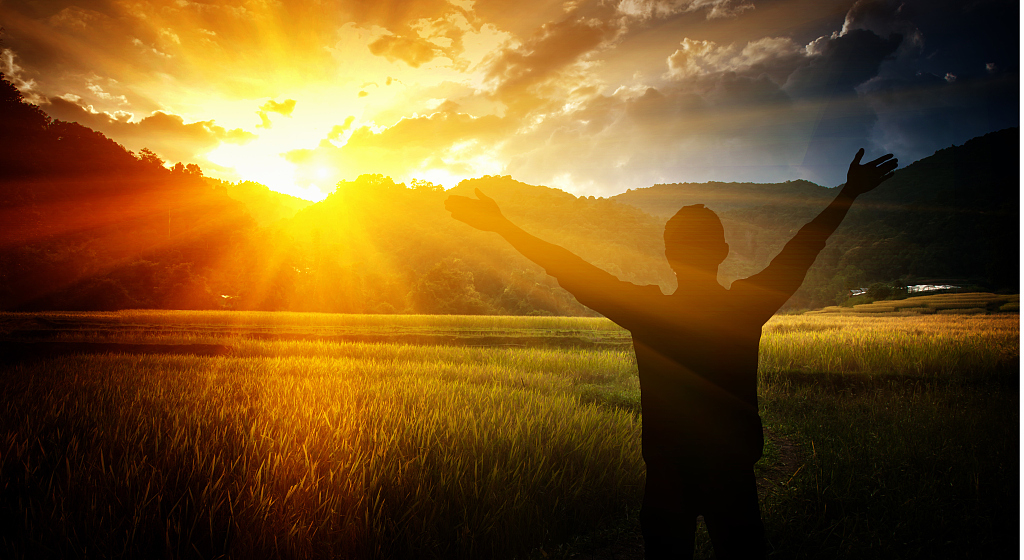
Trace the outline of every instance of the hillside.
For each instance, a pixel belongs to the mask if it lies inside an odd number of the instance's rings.
[[[859,199],[812,268],[802,288],[789,303],[789,307],[819,307],[832,304],[849,288],[873,283],[934,278],[956,279],[993,290],[1015,290],[1019,283],[1019,129],[1006,129],[943,150],[898,170],[893,178]],[[725,184],[721,183],[661,185],[630,191],[612,198],[666,219],[684,205],[702,203],[717,212],[722,220],[731,249],[720,276],[724,284],[762,269],[800,227],[815,216],[839,191],[801,181],[778,184]]]
[[[498,201],[504,213],[529,232],[563,246],[621,278],[639,284],[657,284],[669,294],[675,281],[664,259],[662,233],[665,219],[685,204],[704,203],[721,215],[732,251],[719,273],[724,285],[762,269],[795,231],[825,206],[836,192],[801,180],[772,185],[724,183],[657,185],[605,199],[573,196],[560,190],[493,176],[467,180],[447,192],[429,183],[398,184],[378,174],[340,183],[331,195],[315,205],[277,193],[255,183],[232,184],[205,178],[197,165],[167,167],[153,152],[132,153],[102,135],[80,125],[52,119],[27,102],[6,79],[0,84],[0,222],[0,310],[58,309],[205,308],[380,313],[539,314],[592,315],[538,267],[521,256],[496,235],[475,230],[450,218],[443,203],[452,194],[471,195],[476,187]],[[792,307],[821,307],[837,303],[851,286],[919,278],[960,278],[990,290],[1016,289],[1019,278],[1019,226],[1018,129],[989,134],[899,169],[894,178],[860,199],[807,276],[806,284],[788,304]]]
[[[128,307],[206,308],[217,305],[215,265],[238,250],[239,241],[254,225],[239,203],[203,181],[201,170],[196,165],[167,167],[150,151],[133,154],[101,134],[80,125],[51,119],[35,106],[24,102],[18,90],[0,74],[0,161],[0,261],[0,309],[118,309]]]
[[[682,205],[703,204],[717,213],[722,221],[731,252],[720,268],[719,280],[727,286],[737,279],[749,276],[761,270],[802,225],[808,222],[830,202],[834,195],[831,190],[806,181],[794,181],[778,184],[734,183],[711,182],[698,184],[690,183],[660,185],[634,190],[612,197],[615,201],[636,207],[666,222]]]
[[[297,212],[313,203],[307,200],[274,191],[264,185],[250,181],[242,181],[234,183],[206,177],[207,182],[216,188],[223,188],[229,197],[242,203],[246,211],[260,226],[264,226],[294,216]]]
[[[393,311],[530,314],[590,314],[538,267],[521,256],[496,235],[475,230],[450,218],[442,203],[450,194],[471,194],[476,187],[496,199],[508,216],[534,233],[561,244],[614,273],[636,282],[670,284],[670,273],[661,254],[659,221],[633,208],[610,201],[579,198],[555,189],[524,184],[507,177],[486,177],[464,181],[448,192],[433,186],[407,187],[380,176],[363,176],[354,182],[344,182],[325,200],[309,207],[273,228],[283,254],[294,261],[296,272],[287,283],[296,287],[291,300],[323,309],[346,311]]]

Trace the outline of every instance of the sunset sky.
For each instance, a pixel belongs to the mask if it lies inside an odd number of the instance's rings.
[[[197,162],[208,176],[258,181],[280,191],[312,199],[322,199],[338,181],[378,172],[403,182],[417,178],[450,187],[465,178],[502,174],[580,194],[602,196],[665,182],[810,180],[830,187],[839,184],[856,149],[864,146],[869,157],[891,151],[905,164],[978,135],[1019,124],[1019,8],[1017,2],[917,0],[903,2],[815,0],[417,0],[411,1],[295,0],[0,0],[0,70],[51,116],[88,125],[134,151],[148,147],[169,162]]]

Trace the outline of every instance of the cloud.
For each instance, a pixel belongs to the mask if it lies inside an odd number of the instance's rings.
[[[546,119],[530,136],[516,136],[504,149],[511,156],[505,172],[530,183],[551,184],[587,194],[610,194],[662,182],[722,180],[764,181],[800,177],[808,130],[790,124],[813,118],[813,110],[791,104],[775,83],[765,77],[753,78],[724,72],[713,89],[699,93],[679,83],[662,89],[650,87],[638,95],[628,92],[609,96],[597,95],[580,106],[578,110]]]
[[[269,100],[261,106],[257,113],[261,120],[261,124],[256,126],[260,128],[271,129],[272,123],[269,117],[269,113],[277,113],[290,118],[296,104],[296,100],[292,99],[288,99],[280,103],[273,100]]]
[[[342,125],[334,125],[327,136],[327,139],[333,141],[340,141],[344,133],[349,130],[354,120],[354,116],[348,116]]]
[[[930,8],[922,3],[860,2],[851,7],[842,27],[803,46],[788,37],[766,37],[749,41],[721,44],[708,40],[685,39],[665,60],[664,84],[657,87],[619,89],[616,94],[595,96],[574,111],[550,116],[528,136],[514,139],[506,147],[510,155],[506,172],[524,181],[614,192],[661,181],[742,180],[766,181],[805,178],[830,186],[842,182],[851,155],[862,146],[872,153],[895,152],[905,163],[929,155],[932,151],[1019,122],[1017,58],[988,66],[988,61],[1016,50],[988,51],[972,58],[972,65],[945,67],[936,60],[958,61],[947,45],[961,42],[951,32],[954,20],[926,14]],[[947,14],[960,12],[977,20],[965,33],[984,33],[983,18],[967,7],[942,3]],[[953,70],[966,67],[975,73],[969,84]],[[990,68],[1015,68],[1004,75]],[[989,42],[1001,42],[998,32]]]
[[[437,46],[421,38],[396,35],[384,35],[370,44],[369,49],[375,55],[382,56],[391,61],[399,60],[403,61],[413,68],[417,68],[423,64],[432,60],[439,55]]]
[[[36,91],[36,82],[31,78],[24,75],[24,70],[21,66],[17,64],[15,53],[10,49],[2,49],[0,52],[0,70],[6,77],[10,81],[15,85],[27,100],[34,103],[45,101],[45,97]]]
[[[204,160],[203,155],[223,143],[244,144],[256,139],[255,135],[238,128],[229,130],[216,124],[213,120],[186,123],[181,116],[162,112],[155,112],[137,122],[131,122],[132,114],[125,112],[112,114],[96,111],[90,107],[85,107],[67,98],[53,97],[42,107],[49,115],[62,120],[76,122],[103,133],[135,152],[146,146],[168,161],[198,162]]]
[[[516,96],[526,94],[529,89],[557,77],[564,71],[579,63],[583,58],[614,38],[621,28],[616,24],[593,19],[568,18],[560,22],[543,25],[533,38],[520,46],[504,48],[488,61],[487,78],[493,84],[499,95],[508,100],[514,100]]]
[[[792,95],[801,97],[818,96],[827,96],[852,93],[855,88],[878,74],[882,62],[893,54],[903,41],[900,35],[892,35],[887,38],[883,38],[868,30],[854,29],[845,34],[824,41],[816,46],[820,53],[808,58],[808,63],[795,71],[786,82],[785,89]]]
[[[911,49],[919,54],[923,48],[925,40],[921,31],[908,17],[912,11],[902,2],[894,2],[887,0],[857,0],[846,14],[840,35],[845,35],[854,30],[868,30],[879,36],[886,37],[896,34],[904,38],[900,49]]]
[[[285,116],[291,116],[296,104],[296,100],[292,99],[288,99],[283,102],[277,102],[273,100],[268,100],[264,105],[260,106],[260,111],[267,112],[267,113],[272,112],[278,113]]]
[[[336,125],[317,148],[293,150],[284,154],[287,160],[303,169],[333,169],[339,178],[353,179],[362,174],[382,173],[398,180],[435,177],[437,173],[461,178],[476,176],[481,166],[490,165],[489,171],[498,172],[502,168],[494,161],[487,162],[481,152],[486,153],[496,148],[511,131],[511,124],[508,120],[495,116],[474,117],[460,112],[455,104],[442,104],[440,110],[429,115],[403,119],[392,126],[378,130],[365,126],[353,129],[344,146],[336,147],[326,140],[340,141],[344,132],[349,130],[354,119],[350,116],[343,125]]]
[[[682,46],[667,58],[668,71],[665,77],[675,80],[692,79],[708,74],[727,72],[746,72],[755,67],[777,64],[781,60],[790,60],[792,69],[792,61],[804,54],[804,49],[791,39],[784,37],[770,37],[749,42],[741,47],[736,44],[720,46],[711,41],[703,41],[684,38],[680,45]],[[767,68],[758,68],[763,72]]]
[[[845,15],[802,0],[575,0],[565,2],[482,0],[415,0],[231,1],[153,0],[131,3],[104,0],[0,3],[0,18],[6,30],[0,65],[30,99],[47,104],[46,111],[72,115],[134,149],[147,145],[170,159],[202,158],[202,150],[254,137],[234,126],[250,127],[254,99],[260,99],[260,140],[220,162],[252,160],[250,150],[279,163],[274,180],[290,176],[292,165],[274,157],[285,150],[300,170],[315,164],[350,179],[360,172],[393,174],[396,179],[434,171],[455,174],[511,173],[518,179],[609,193],[660,181],[806,178],[836,185],[857,146],[913,158],[981,133],[1019,124],[1019,6],[1009,2],[942,0],[845,0]],[[287,96],[304,99],[303,109],[287,121],[271,115],[293,115]],[[190,124],[176,115],[197,115]]]
[[[101,100],[115,102],[121,105],[127,105],[128,103],[127,97],[123,95],[114,95],[103,91],[101,86],[95,84],[91,84],[86,88]]]
[[[506,172],[528,182],[613,192],[659,182],[722,180],[766,181],[805,178],[829,185],[837,184],[857,147],[871,146],[873,128],[878,119],[874,110],[856,89],[877,76],[881,65],[900,45],[900,37],[882,38],[867,30],[852,30],[843,36],[824,37],[809,49],[786,37],[766,37],[742,43],[718,44],[714,41],[685,39],[666,61],[663,87],[621,88],[612,95],[592,95],[576,109],[549,116],[527,136],[518,136],[505,147],[510,156]]]
[[[667,18],[680,13],[691,12],[703,10],[707,11],[707,19],[733,17],[754,7],[751,3],[734,0],[621,0],[617,8],[620,13],[643,20]]]

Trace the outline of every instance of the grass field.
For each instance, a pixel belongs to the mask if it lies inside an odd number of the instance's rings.
[[[0,558],[128,557],[445,558],[641,557],[636,519],[644,478],[639,442],[639,389],[628,334],[606,320],[587,318],[509,317],[344,316],[324,314],[132,311],[115,313],[0,314],[0,330],[7,351],[0,382],[5,397],[0,414]],[[773,558],[991,557],[1017,553],[1019,316],[1015,314],[871,314],[780,315],[764,327],[760,371],[761,413],[770,432],[765,457],[758,466],[764,516]],[[697,556],[710,557],[709,543],[702,537]]]

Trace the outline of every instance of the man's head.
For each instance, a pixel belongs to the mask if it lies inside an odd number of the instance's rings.
[[[718,267],[728,254],[729,248],[725,241],[723,224],[715,213],[701,204],[682,207],[666,224],[664,235],[666,248],[665,253],[670,265],[677,275],[691,275],[695,273],[717,273]]]

